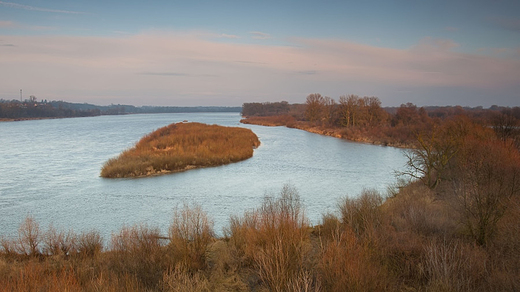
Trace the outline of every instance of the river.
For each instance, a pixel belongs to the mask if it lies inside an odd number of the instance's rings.
[[[165,233],[171,221],[174,208],[185,203],[199,203],[214,222],[216,234],[222,234],[222,228],[228,225],[229,217],[260,206],[263,197],[275,195],[287,184],[295,188],[300,195],[306,214],[312,225],[319,223],[322,214],[336,211],[337,201],[346,196],[357,196],[365,187],[385,192],[387,187],[396,181],[394,173],[405,165],[405,158],[401,149],[355,143],[283,127],[267,127],[239,124],[239,113],[178,113],[174,114],[148,114],[7,122],[0,123],[0,236],[16,237],[19,224],[28,216],[33,216],[44,230],[51,224],[58,229],[73,230],[77,233],[94,229],[100,231],[105,240],[122,227],[140,224],[158,227]],[[253,129],[262,143],[249,160],[219,167],[198,169],[161,176],[135,179],[104,179],[98,176],[103,163],[133,145],[144,135],[158,128],[184,120],[228,126],[238,126]]]

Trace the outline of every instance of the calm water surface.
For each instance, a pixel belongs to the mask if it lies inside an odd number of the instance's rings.
[[[153,114],[7,122],[0,123],[0,236],[15,236],[19,225],[27,215],[33,216],[44,230],[51,224],[59,228],[80,232],[96,229],[107,239],[122,227],[141,223],[160,228],[164,233],[171,222],[172,210],[183,202],[200,204],[213,220],[217,234],[222,234],[222,228],[227,226],[230,215],[239,215],[260,205],[264,196],[277,194],[286,183],[297,189],[304,204],[307,216],[313,224],[318,223],[323,213],[333,212],[339,199],[346,196],[356,196],[365,188],[372,188],[384,192],[387,186],[395,182],[394,171],[403,167],[405,160],[401,149],[360,144],[283,127],[267,127],[239,124],[239,113],[201,113],[195,114]],[[160,127],[184,120],[250,128],[257,134],[262,144],[251,159],[234,164],[155,177],[134,179],[103,179],[98,176],[104,161],[132,146],[144,135]]]

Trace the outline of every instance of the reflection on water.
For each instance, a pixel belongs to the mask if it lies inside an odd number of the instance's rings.
[[[230,215],[240,215],[246,210],[258,207],[264,196],[278,193],[285,184],[290,184],[298,190],[306,209],[306,214],[312,223],[318,223],[322,213],[334,210],[338,199],[344,196],[355,196],[364,188],[374,188],[384,192],[389,184],[395,182],[394,171],[402,167],[405,161],[400,149],[354,143],[283,127],[265,127],[239,124],[240,115],[236,113],[193,113],[189,114],[158,114],[97,117],[0,123],[0,235],[12,236],[16,234],[18,226],[27,215],[33,215],[44,229],[51,223],[60,228],[71,229],[77,232],[94,229],[100,230],[106,239],[123,226],[143,223],[159,227],[165,232],[171,221],[172,209],[179,204],[194,202],[201,204],[215,222],[215,231],[220,234],[223,226],[227,226]],[[183,120],[250,128],[258,135],[262,144],[254,153],[252,158],[238,163],[212,168],[199,169],[163,176],[135,179],[103,179],[98,176],[103,162],[130,147],[144,135],[160,127]]]

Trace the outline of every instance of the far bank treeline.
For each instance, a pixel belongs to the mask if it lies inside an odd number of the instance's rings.
[[[185,113],[208,112],[240,112],[241,107],[226,107],[208,106],[188,107],[166,106],[142,106],[138,107],[131,105],[114,104],[103,106],[85,103],[74,103],[62,101],[53,101],[41,100],[40,102],[36,101],[36,97],[32,96],[26,101],[10,100],[0,100],[0,119],[11,120],[36,119],[41,118],[54,118],[83,117],[105,115],[117,115],[147,113]]]
[[[251,130],[237,127],[227,127],[215,125],[209,125],[198,123],[175,123],[159,129],[145,136],[132,148],[125,151],[117,157],[107,161],[102,168],[101,176],[107,178],[136,177],[147,176],[182,171],[196,168],[216,166],[240,161],[252,157],[254,148],[260,145],[258,138]]]
[[[242,109],[243,123],[257,124],[269,126],[286,126],[360,142],[401,147],[413,147],[418,133],[428,131],[439,126],[444,122],[458,116],[466,116],[474,122],[484,126],[493,128],[501,139],[514,139],[520,146],[520,107],[502,107],[494,105],[488,109],[477,107],[472,108],[457,106],[433,107],[418,107],[411,103],[403,104],[399,107],[382,107],[378,97],[361,97],[353,94],[340,96],[338,100],[315,93],[307,96],[304,104],[290,104],[286,101],[276,102],[266,102],[244,103]]]

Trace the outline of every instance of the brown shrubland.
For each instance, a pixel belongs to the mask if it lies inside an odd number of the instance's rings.
[[[168,235],[161,235],[158,229],[144,225],[125,227],[113,235],[107,246],[97,231],[89,231],[78,235],[71,231],[63,232],[51,226],[46,230],[39,228],[33,218],[21,223],[18,237],[12,239],[2,238],[0,256],[0,291],[403,291],[517,291],[520,287],[519,269],[520,235],[518,225],[520,213],[517,196],[508,201],[511,205],[497,222],[494,234],[485,245],[479,245],[475,238],[468,235],[463,219],[452,202],[418,181],[400,186],[386,197],[373,190],[365,190],[358,196],[345,198],[340,201],[336,213],[325,214],[319,225],[311,226],[305,216],[304,209],[294,188],[285,186],[277,196],[266,196],[261,206],[240,216],[232,217],[223,237],[215,237],[211,221],[200,206],[185,204],[175,210]]]

